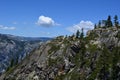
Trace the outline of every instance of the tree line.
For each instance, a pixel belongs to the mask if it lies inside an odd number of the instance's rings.
[[[113,23],[110,15],[109,15],[107,19],[108,20],[100,20],[97,25],[96,23],[94,26],[95,30],[97,28],[102,28],[100,27],[106,28],[113,27],[120,28],[119,21],[118,20],[118,16],[116,15],[115,14],[114,19]]]

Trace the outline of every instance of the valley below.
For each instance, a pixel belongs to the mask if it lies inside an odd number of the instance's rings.
[[[7,70],[9,70],[9,68],[14,66],[21,62],[27,55],[29,55],[30,52],[36,48],[37,48],[44,42],[50,39],[51,38],[37,38],[23,37],[17,36],[6,34],[0,34],[0,73],[2,73],[6,71]]]

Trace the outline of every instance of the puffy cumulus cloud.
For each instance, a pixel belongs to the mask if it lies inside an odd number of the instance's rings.
[[[47,27],[56,26],[60,25],[56,23],[55,22],[52,18],[48,17],[41,15],[43,16],[40,16],[36,24],[40,26]]]
[[[15,30],[17,28],[13,27],[9,27],[1,25],[0,24],[0,29],[5,30]]]
[[[79,23],[67,28],[67,30],[74,33],[78,30],[81,30],[83,28],[85,32],[94,28],[94,23],[93,23],[90,21],[80,21],[80,23]]]

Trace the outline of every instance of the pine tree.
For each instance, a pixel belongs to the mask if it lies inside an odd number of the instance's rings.
[[[7,68],[6,71],[8,71],[14,66],[15,60],[13,59],[11,59],[10,64]]]
[[[80,36],[80,31],[78,29],[76,33],[76,38],[79,38]]]
[[[118,73],[119,74],[120,69],[117,65],[117,64],[119,61],[120,55],[119,57],[120,53],[120,47],[114,47],[112,51],[112,57],[113,55],[112,64],[112,73],[111,71],[112,75],[111,73],[111,79],[113,80],[117,80],[118,76],[119,77]]]
[[[98,22],[98,26],[100,29],[101,25],[101,21]]]
[[[108,68],[109,70],[108,66],[109,68],[111,61],[111,55],[108,49],[105,44],[101,45],[103,46],[102,53],[100,57],[100,62],[99,63],[101,64],[101,68],[99,76],[100,80],[107,80],[108,79],[108,75],[107,75],[109,72]]]
[[[112,27],[113,25],[111,20],[111,16],[109,14],[106,25],[108,27]]]
[[[94,26],[94,29],[98,28],[97,27],[96,23]]]
[[[115,27],[118,27],[119,26],[118,17],[116,14],[114,18],[114,23]]]
[[[84,35],[84,29],[82,28],[80,36],[80,39],[83,39]]]
[[[10,65],[10,67],[13,67],[14,65],[15,60],[13,59],[12,58]]]

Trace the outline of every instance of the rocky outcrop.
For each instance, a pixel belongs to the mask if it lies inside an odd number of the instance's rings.
[[[3,74],[0,78],[0,80],[111,80],[109,79],[115,80],[119,80],[120,78],[120,44],[119,46],[120,38],[120,29],[110,28],[112,29],[107,28],[109,29],[96,29],[88,32],[87,36],[85,38],[81,39],[71,39],[71,37],[58,37],[55,39],[42,44],[40,47],[34,50],[19,64],[15,67]]]
[[[107,45],[105,46],[120,46],[120,29],[115,28],[111,28],[103,29],[99,28],[94,30],[88,31],[87,36],[93,36],[94,39],[92,40],[91,41],[92,44],[96,44],[99,45],[104,43],[105,44]]]

